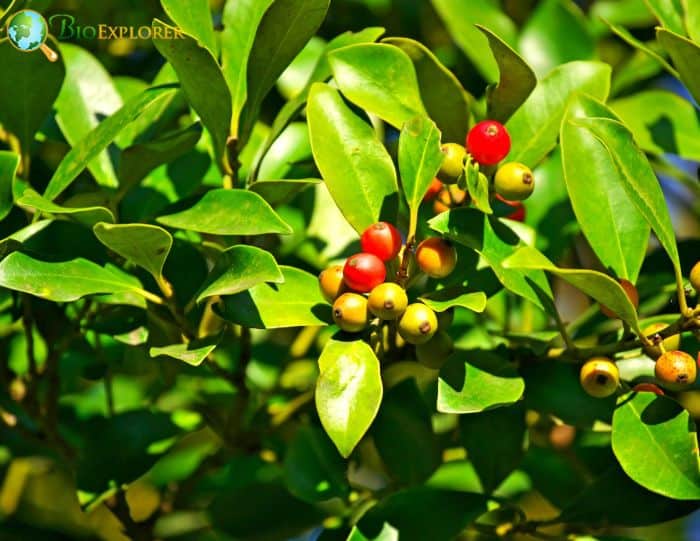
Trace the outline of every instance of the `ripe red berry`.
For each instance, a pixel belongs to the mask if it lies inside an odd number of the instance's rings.
[[[348,258],[343,269],[343,275],[346,285],[358,292],[365,293],[370,291],[378,285],[384,282],[386,274],[386,270],[383,262],[374,254],[362,252],[354,255]]]
[[[402,245],[402,240],[399,231],[392,225],[386,222],[378,222],[368,227],[361,235],[361,245],[363,252],[373,254],[383,261],[388,261],[396,257],[400,250]]]
[[[511,201],[504,198],[499,194],[496,194],[495,197],[500,201],[506,205],[515,209],[510,213],[505,216],[508,219],[520,222],[524,222],[526,217],[526,211],[525,207],[523,203],[519,201]]]
[[[656,385],[652,383],[639,383],[633,387],[633,392],[651,392],[657,395],[661,396],[665,395],[664,391]]]
[[[497,121],[489,120],[485,120],[475,125],[468,133],[466,141],[467,150],[474,160],[480,164],[485,165],[495,165],[508,155],[511,145],[510,137],[505,127]]]

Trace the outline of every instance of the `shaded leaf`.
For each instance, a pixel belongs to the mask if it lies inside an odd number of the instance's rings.
[[[91,227],[96,223],[102,221],[114,222],[114,217],[112,213],[109,209],[97,206],[85,207],[69,207],[58,205],[40,195],[31,188],[27,188],[16,202],[18,206],[37,210],[41,213],[55,215],[64,215],[73,220],[85,226]]]
[[[696,101],[700,103],[700,72],[696,68],[700,59],[700,46],[684,37],[670,31],[659,28],[656,35],[658,40],[670,56],[679,74],[682,81]]]
[[[0,151],[0,221],[8,215],[12,208],[13,204],[13,187],[20,161],[20,157],[15,153],[8,151]]]
[[[299,193],[309,187],[322,182],[320,179],[308,178],[306,179],[294,179],[264,180],[255,182],[250,185],[249,189],[258,194],[272,206],[280,205],[288,202],[292,199]]]

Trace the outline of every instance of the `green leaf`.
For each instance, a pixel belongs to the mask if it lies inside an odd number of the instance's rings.
[[[261,19],[249,56],[247,66],[247,100],[241,114],[239,137],[245,142],[258,116],[263,99],[273,87],[279,76],[303,48],[310,38],[314,35],[324,19],[331,0],[275,0],[270,6]]]
[[[79,258],[64,262],[45,262],[34,259],[20,252],[14,252],[0,262],[0,285],[10,289],[27,293],[55,302],[71,302],[87,295],[132,292],[140,288],[134,286],[134,281],[85,259]]]
[[[556,143],[559,127],[570,96],[575,92],[585,93],[604,101],[609,93],[611,68],[607,64],[596,62],[577,61],[565,64],[554,69],[538,83],[534,91],[508,122],[506,126],[510,133],[512,142],[511,150],[506,160],[520,162],[532,168],[553,149]]]
[[[256,235],[276,233],[281,234],[291,234],[291,229],[259,195],[250,191],[234,189],[215,189],[206,192],[202,198],[190,208],[177,213],[159,217],[157,221],[170,227],[217,235]]]
[[[279,284],[259,284],[246,291],[223,298],[222,316],[235,323],[255,328],[278,328],[302,326],[314,326],[326,325],[330,319],[330,307],[321,294],[316,276],[292,267],[279,266],[285,281]]]
[[[276,82],[276,87],[285,100],[291,99],[303,91],[309,78],[323,55],[327,44],[325,40],[318,36],[313,36],[295,58],[285,69]]]
[[[494,58],[498,66],[499,78],[497,85],[489,88],[487,94],[487,117],[505,123],[520,106],[525,102],[536,86],[537,79],[532,69],[508,44],[487,28],[477,25],[478,29],[485,35]]]
[[[88,227],[92,227],[95,223],[103,221],[114,222],[114,217],[111,211],[106,208],[97,206],[75,208],[58,205],[43,197],[32,189],[28,187],[16,202],[18,206],[26,208],[34,209],[42,213],[54,215],[64,215],[77,222]]]
[[[322,182],[320,179],[308,178],[306,179],[291,179],[269,180],[258,181],[250,185],[249,189],[254,192],[257,193],[271,205],[274,206],[280,205],[288,202],[292,199],[299,193],[309,187]]]
[[[349,488],[346,476],[346,465],[325,433],[314,426],[302,426],[296,433],[289,446],[284,458],[285,480],[286,485],[292,494],[302,500],[312,503],[327,500],[334,497],[342,498],[347,496]]]
[[[368,538],[359,530],[357,526],[354,526],[349,535],[346,541],[399,541],[399,532],[388,523],[384,523],[380,532]]]
[[[430,228],[465,246],[475,250],[492,269],[501,283],[509,290],[524,297],[542,308],[546,308],[549,304],[552,295],[550,287],[545,276],[541,271],[524,270],[515,270],[504,266],[502,262],[524,245],[517,234],[502,221],[485,215],[476,209],[460,208],[439,214],[429,221]]]
[[[98,240],[112,251],[148,271],[163,289],[169,289],[163,277],[163,267],[172,247],[173,239],[169,232],[158,226],[143,224],[120,224],[116,225],[104,223],[99,223],[94,226],[93,230]]]
[[[678,72],[683,83],[697,102],[700,102],[700,71],[696,70],[700,57],[700,46],[682,36],[670,31],[659,28],[656,35],[658,40],[670,56]]]
[[[417,115],[426,114],[421,98],[415,70],[410,58],[399,48],[392,45],[376,43],[364,43],[344,47],[332,51],[328,56],[334,79],[344,96],[353,103],[400,129],[405,123]]]
[[[404,124],[401,130],[398,149],[398,159],[402,188],[410,210],[417,217],[418,209],[427,190],[438,172],[444,158],[440,144],[440,132],[432,121],[427,116],[417,116]]]
[[[688,412],[676,402],[665,397],[659,397],[652,393],[634,393],[620,397],[613,419],[612,448],[625,473],[642,486],[653,492],[678,500],[700,500],[700,463],[698,459],[698,445],[695,427]],[[640,454],[639,449],[646,449],[645,454]]]
[[[262,282],[282,283],[284,278],[274,258],[269,252],[252,246],[239,245],[234,246],[222,253],[212,273],[211,277],[203,287],[203,291],[197,297],[197,303],[208,297],[216,295],[232,295],[249,289]]]
[[[53,103],[59,93],[65,74],[65,67],[61,54],[56,62],[49,62],[43,54],[29,54],[18,50],[9,43],[0,43],[0,64],[4,73],[0,80],[0,122],[6,130],[18,137],[23,152],[29,153],[35,133],[52,110]],[[48,44],[56,51],[57,46],[51,37]]]
[[[663,26],[673,32],[679,34],[684,34],[685,30],[683,22],[683,10],[681,4],[681,0],[644,0],[648,7]]]
[[[660,49],[655,42],[645,43],[638,39],[628,30],[624,27],[612,24],[606,21],[611,31],[639,52],[642,53],[652,59],[672,75],[677,78],[679,77],[678,73],[656,49]]]
[[[366,538],[374,540],[382,530],[385,523],[390,524],[399,531],[400,541],[452,541],[471,523],[486,511],[486,501],[482,495],[424,487],[417,487],[392,493],[369,510],[356,526]]]
[[[370,431],[379,454],[390,473],[403,485],[413,485],[421,483],[431,476],[441,461],[441,449],[431,424],[431,413],[424,401],[414,379],[410,378],[389,389],[385,394],[379,411]]]
[[[100,119],[114,114],[123,104],[108,72],[96,58],[83,48],[67,43],[62,43],[60,49],[66,64],[66,76],[55,104],[56,110],[56,121],[68,143],[75,146],[100,123]],[[120,185],[109,154],[105,148],[88,163],[88,168],[100,186],[113,187]]]
[[[688,36],[696,43],[700,42],[700,4],[691,0],[681,0],[684,1],[685,20],[685,26]]]
[[[526,431],[524,407],[519,403],[512,406],[460,416],[459,422],[461,438],[470,460],[473,464],[486,493],[492,493],[519,465],[524,455],[525,449],[524,442]]]
[[[218,160],[223,163],[226,158],[226,145],[230,130],[232,98],[220,67],[211,52],[198,44],[196,40],[184,33],[182,39],[153,39],[153,43],[158,50],[173,67],[186,98],[212,136],[214,150]],[[172,34],[176,29],[157,19],[153,20],[153,29]]]
[[[589,131],[576,125],[576,119],[594,117],[617,119],[613,112],[601,103],[583,95],[577,95],[571,102],[562,123],[560,134],[562,164],[565,182],[576,218],[586,238],[604,266],[612,270],[618,277],[636,282],[644,258],[649,237],[649,227],[643,215],[637,210],[628,194],[615,162],[603,144]],[[597,197],[591,197],[591,193],[597,193]]]
[[[436,312],[442,312],[455,307],[462,307],[478,313],[483,312],[486,306],[487,298],[484,292],[474,292],[466,287],[458,286],[460,287],[446,288],[421,296],[420,300]]]
[[[11,211],[13,204],[13,187],[20,161],[20,157],[15,153],[8,151],[0,151],[0,220],[4,219]]]
[[[577,119],[576,124],[588,129],[606,147],[618,170],[624,187],[633,203],[648,222],[661,244],[668,254],[678,274],[680,274],[680,261],[673,226],[660,184],[643,152],[637,147],[629,130],[622,123],[606,118],[595,118],[593,119]]]
[[[347,344],[347,354],[343,348],[337,346],[338,342],[331,342],[332,351],[322,353],[324,358],[323,365],[319,361],[321,371],[316,386],[315,398],[316,406],[322,425],[342,456],[347,458],[368,430],[378,412],[383,392],[379,362],[370,346],[364,342],[357,340]]]
[[[398,204],[398,189],[394,167],[389,155],[372,128],[349,109],[337,91],[326,84],[317,83],[312,86],[308,99],[307,114],[313,156],[331,195],[348,222],[359,232],[383,218],[394,221]]]
[[[515,44],[517,33],[516,25],[501,9],[499,3],[493,0],[471,0],[467,10],[461,0],[432,0],[433,6],[446,26],[449,33],[455,42],[487,81],[492,84],[498,80],[498,66],[492,55],[488,54],[489,46],[487,39],[474,25],[482,25],[497,35],[512,48]]]
[[[383,42],[397,47],[407,54],[413,63],[416,73],[421,98],[429,117],[435,122],[442,135],[442,142],[457,142],[463,144],[469,127],[470,115],[470,108],[473,98],[464,88],[452,72],[447,69],[429,49],[419,42],[408,38],[390,37],[382,40]]]
[[[525,388],[524,380],[518,374],[515,365],[488,351],[472,350],[474,351],[457,351],[451,355],[440,371],[438,386],[437,410],[444,413],[474,413],[511,404],[520,399]]]
[[[533,247],[523,247],[516,252],[503,263],[506,268],[536,269],[544,270],[561,278],[608,308],[631,326],[637,333],[641,334],[636,310],[630,301],[622,287],[616,280],[601,272],[585,269],[558,268],[542,254]]]
[[[120,132],[138,117],[149,106],[159,101],[168,99],[176,90],[171,86],[162,86],[148,89],[129,101],[115,113],[105,119],[74,146],[63,159],[51,178],[43,195],[48,199],[53,200],[65,190],[87,166],[90,161],[106,148],[117,137]]]
[[[309,174],[314,172],[311,147],[307,124],[300,122],[292,122],[288,126],[272,144],[263,158],[259,163],[257,179],[283,179],[297,176],[296,171],[300,169],[304,171],[304,167],[296,164],[305,164]]]
[[[543,75],[559,65],[570,61],[594,59],[595,53],[595,42],[588,28],[586,19],[574,2],[567,0],[545,0],[539,4],[523,28],[519,37],[518,48],[525,59],[529,61],[535,72],[539,75]]]
[[[493,214],[490,202],[489,180],[484,174],[480,172],[478,164],[469,161],[464,167],[466,187],[470,197],[471,203],[475,208],[486,214]]]
[[[149,350],[150,357],[167,356],[179,360],[193,366],[200,366],[205,359],[213,352],[219,343],[220,337],[217,335],[180,344],[176,344],[160,347],[151,347]]]
[[[214,32],[211,13],[208,0],[160,0],[163,8],[172,21],[176,23],[185,33],[195,38],[216,57],[217,53],[216,40]]]

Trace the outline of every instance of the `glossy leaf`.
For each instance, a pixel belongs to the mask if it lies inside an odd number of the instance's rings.
[[[700,46],[684,37],[665,29],[657,29],[657,39],[668,53],[680,75],[681,80],[698,103],[700,101],[700,73],[696,68],[700,59]]]
[[[440,132],[432,121],[427,116],[418,116],[403,124],[399,140],[398,159],[402,188],[410,210],[417,216],[419,207],[425,194],[441,166],[444,156],[441,150],[440,141]]]
[[[531,67],[508,44],[487,28],[477,25],[478,29],[485,35],[494,58],[498,66],[499,76],[498,83],[487,91],[487,117],[505,123],[520,106],[525,102],[536,86],[537,79]]]
[[[172,247],[173,239],[169,232],[158,226],[143,224],[116,224],[99,223],[94,226],[93,230],[98,240],[112,251],[149,272],[162,287],[164,283],[163,268]]]
[[[538,83],[534,91],[506,125],[510,133],[512,142],[511,151],[505,160],[521,162],[530,167],[535,166],[555,145],[560,124],[570,96],[575,92],[581,92],[604,101],[609,93],[611,68],[607,65],[597,62],[576,61],[565,64],[554,69]]]
[[[48,62],[44,54],[29,54],[18,50],[8,43],[0,43],[0,64],[4,73],[0,80],[0,122],[6,130],[12,133],[18,138],[23,151],[29,152],[35,133],[52,110],[53,103],[59,93],[65,74],[65,68],[62,55],[56,62]],[[53,41],[49,40],[49,44],[55,51],[57,47]]]
[[[217,54],[217,50],[211,14],[208,0],[160,0],[163,8],[172,21],[173,21],[186,33],[195,38],[211,52],[215,57]]]
[[[412,61],[415,69],[421,98],[429,118],[433,120],[442,134],[442,142],[455,142],[463,144],[469,126],[470,114],[470,107],[473,97],[465,90],[454,74],[447,69],[429,49],[419,42],[408,38],[388,37],[383,42],[400,48]]]
[[[203,291],[197,296],[197,302],[201,302],[205,298],[216,295],[232,295],[249,289],[262,282],[277,283],[282,283],[284,278],[273,256],[268,252],[252,246],[238,245],[232,247],[221,254],[216,266],[212,272],[212,276],[203,287]]]
[[[242,139],[246,140],[258,115],[263,99],[273,87],[278,77],[317,31],[327,12],[330,0],[277,0],[272,2],[260,21],[248,59],[246,81],[247,79],[247,100],[241,115],[241,125],[239,129]]]
[[[99,124],[101,118],[108,117],[117,111],[123,103],[107,71],[97,59],[85,49],[69,43],[62,43],[60,48],[66,65],[66,77],[55,103],[56,111],[56,121],[69,144],[76,145]],[[105,149],[88,163],[88,168],[98,184],[109,187],[115,187],[120,184],[109,154]]]
[[[13,187],[20,160],[19,156],[15,153],[8,151],[0,151],[0,220],[4,219],[12,209],[13,203]]]
[[[425,109],[421,100],[416,73],[410,58],[399,48],[392,45],[372,43],[351,45],[332,51],[328,56],[334,79],[344,96],[352,102],[369,112],[374,114],[398,128],[417,115],[426,114]]]
[[[170,227],[217,235],[258,235],[272,233],[287,234],[291,232],[290,228],[258,194],[244,190],[216,189],[206,192],[200,200],[189,208],[177,213],[159,217],[157,221]]]
[[[43,195],[48,199],[53,200],[67,188],[87,166],[90,161],[101,152],[117,137],[119,133],[133,121],[149,106],[158,101],[168,99],[176,90],[170,86],[162,86],[148,89],[129,101],[115,113],[102,121],[99,125],[76,144],[72,148],[63,159],[51,178]]]
[[[477,209],[486,214],[494,214],[490,202],[490,193],[489,180],[484,174],[479,171],[478,165],[471,163],[466,163],[464,169],[464,176],[466,183],[466,188],[472,205]]]
[[[700,463],[698,459],[696,430],[689,413],[673,400],[650,393],[641,392],[625,395],[619,398],[613,419],[612,448],[625,473],[642,486],[652,491],[674,499],[683,500],[700,500]],[[649,450],[644,455],[639,454],[639,449]]]
[[[278,328],[317,325],[326,325],[330,319],[330,307],[320,293],[317,277],[293,267],[279,266],[285,281],[279,284],[259,284],[246,291],[223,298],[222,316],[235,323],[255,328]]]
[[[316,387],[315,398],[316,406],[322,425],[342,456],[347,458],[367,431],[378,412],[383,392],[379,362],[369,345],[361,341],[353,341],[352,355],[344,355],[337,346],[333,348],[333,354],[326,353]]]
[[[644,0],[647,5],[664,27],[677,34],[684,34],[685,30],[683,22],[683,11],[679,0]]]
[[[437,410],[444,413],[474,413],[511,404],[519,400],[525,388],[524,380],[518,374],[514,365],[492,353],[478,350],[462,351],[458,350],[450,356],[440,372],[438,387]]]
[[[152,357],[164,356],[173,358],[181,361],[193,366],[200,366],[204,361],[214,350],[218,344],[220,337],[216,336],[192,341],[191,342],[160,347],[151,347],[148,354]]]
[[[475,292],[463,287],[455,287],[453,288],[446,288],[421,296],[420,300],[435,311],[442,312],[450,308],[461,307],[479,313],[483,312],[486,306],[487,298],[483,292]]]
[[[389,155],[372,128],[349,109],[337,91],[322,83],[315,83],[310,91],[307,109],[308,124],[314,159],[335,202],[349,223],[359,232],[383,218],[394,221],[398,202],[398,188],[393,164]]]
[[[34,209],[44,214],[57,215],[63,215],[85,226],[91,227],[96,223],[101,221],[114,222],[114,217],[112,213],[109,209],[97,206],[83,207],[69,207],[58,205],[40,195],[32,189],[28,188],[23,192],[21,197],[16,201],[17,205],[26,208]]]
[[[562,123],[560,134],[562,163],[565,182],[578,223],[591,246],[605,267],[611,269],[618,277],[636,282],[644,257],[649,237],[649,227],[645,219],[632,202],[614,160],[601,142],[587,130],[576,125],[576,119],[593,117],[617,119],[613,112],[601,103],[585,96],[579,95],[572,100]]]

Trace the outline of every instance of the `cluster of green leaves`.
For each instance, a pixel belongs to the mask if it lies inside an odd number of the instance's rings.
[[[370,27],[324,39],[316,35],[329,12],[329,0],[228,0],[217,8],[224,29],[214,29],[208,0],[161,0],[164,15],[153,26],[181,28],[182,39],[154,39],[153,45],[165,62],[153,79],[111,75],[88,49],[49,38],[60,58],[54,63],[0,41],[0,341],[4,358],[0,368],[0,524],[11,540],[54,535],[125,539],[284,540],[314,527],[321,540],[451,540],[468,530],[480,539],[538,529],[543,498],[552,523],[584,538],[588,528],[651,525],[689,514],[700,499],[700,475],[695,428],[699,390],[664,397],[628,392],[601,401],[585,394],[578,382],[578,364],[594,353],[618,354],[624,385],[652,377],[654,363],[639,350],[648,321],[680,322],[677,330],[698,329],[697,313],[688,308],[683,277],[699,252],[697,240],[679,243],[658,175],[698,196],[698,184],[668,156],[700,161],[700,121],[693,100],[648,85],[665,71],[700,101],[700,13],[694,2],[597,0],[585,15],[571,0],[541,0],[531,11],[491,0],[432,0],[428,20],[443,25],[455,43],[442,51],[406,37],[384,37],[384,28]],[[335,328],[315,277],[320,270],[356,251],[358,233],[379,220],[391,221],[409,236],[441,235],[455,243],[459,268],[443,281],[412,276],[408,294],[439,312],[456,310],[450,334],[457,348],[438,373],[415,362],[410,346],[383,356],[362,339],[352,339]],[[471,125],[484,117],[505,123],[513,143],[508,158],[533,168],[538,183],[521,224],[490,196],[489,171],[466,164],[464,180],[472,204],[435,215],[422,199],[441,164],[441,143],[462,143]],[[616,280],[636,282],[643,298],[637,311]],[[561,314],[572,297],[588,306],[567,325]],[[559,425],[571,426],[576,435],[562,444],[553,438]],[[696,355],[700,344],[690,331],[683,336],[683,348]],[[619,314],[621,323],[600,316],[596,302]],[[0,16],[0,27],[9,13],[32,3],[19,1]],[[455,75],[466,61],[470,79]]]

